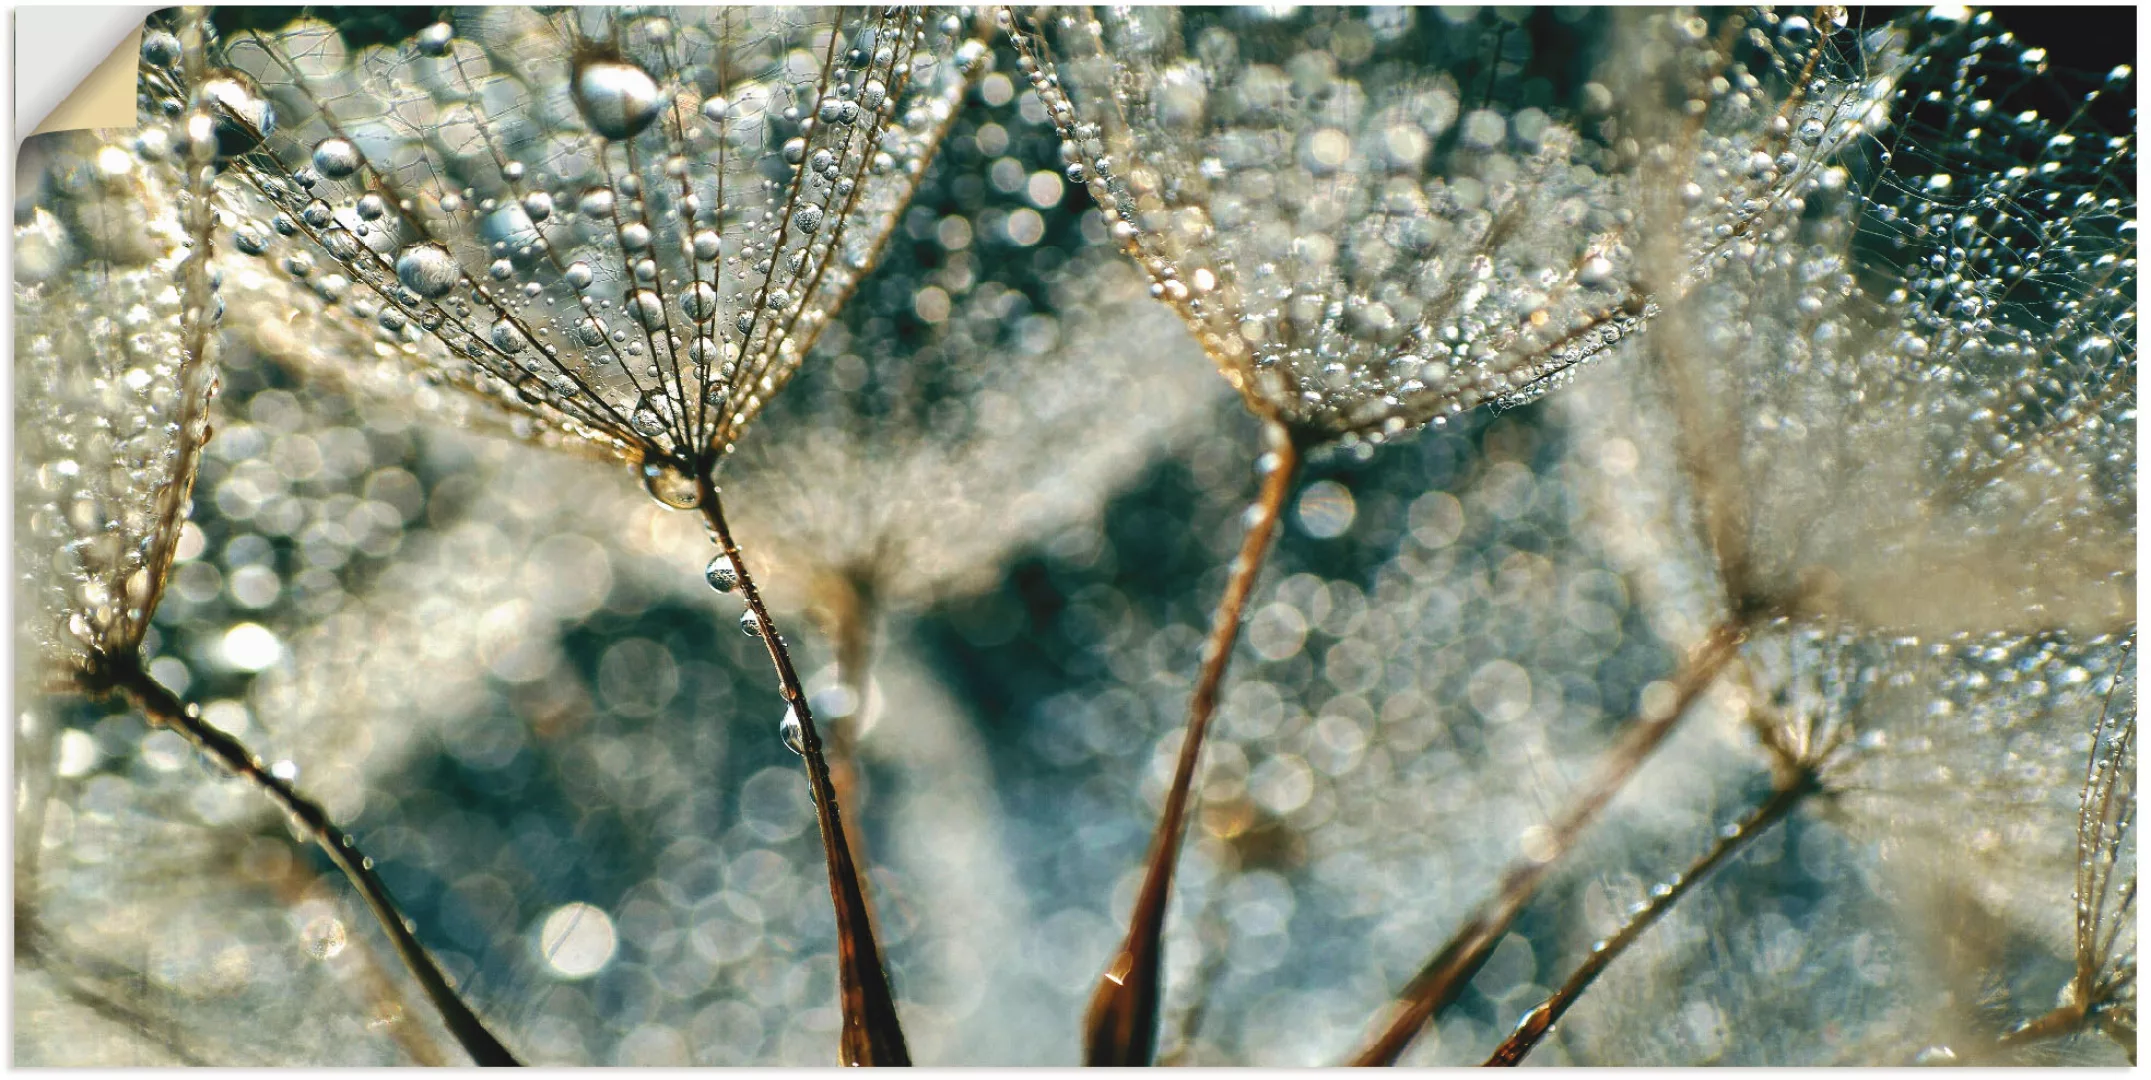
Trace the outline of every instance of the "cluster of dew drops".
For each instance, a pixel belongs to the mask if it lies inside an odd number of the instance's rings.
[[[711,588],[720,594],[731,595],[740,587],[740,576],[730,556],[721,550],[706,565],[704,576]],[[788,704],[779,726],[779,734],[785,746],[795,753],[803,756],[805,751],[803,728],[795,708]],[[750,608],[742,613],[740,623],[742,631],[751,637],[760,638],[767,632],[756,612]]]

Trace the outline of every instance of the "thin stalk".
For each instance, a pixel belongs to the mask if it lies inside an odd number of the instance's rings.
[[[1800,772],[1792,784],[1780,788],[1745,818],[1724,831],[1710,850],[1680,873],[1652,890],[1649,898],[1612,937],[1595,943],[1588,957],[1553,994],[1526,1014],[1512,1033],[1485,1062],[1485,1066],[1517,1066],[1599,976],[1618,957],[1683,897],[1697,882],[1785,818],[1805,799],[1821,789],[1813,771]]]
[[[1524,908],[1551,867],[1573,847],[1583,831],[1674,728],[1696,700],[1734,656],[1747,631],[1744,622],[1725,622],[1714,628],[1687,656],[1673,680],[1676,701],[1662,715],[1639,719],[1605,757],[1592,783],[1552,826],[1552,847],[1543,858],[1522,857],[1504,871],[1497,894],[1477,907],[1439,951],[1425,963],[1392,1004],[1390,1015],[1380,1034],[1349,1060],[1355,1066],[1394,1065],[1427,1023],[1453,1004]]]
[[[847,841],[831,771],[801,683],[786,648],[726,523],[718,490],[706,469],[698,474],[699,508],[715,539],[738,575],[740,590],[757,621],[779,679],[781,693],[800,723],[802,750],[823,843],[837,925],[840,1004],[842,1015],[839,1055],[843,1065],[910,1065],[910,1061],[864,893],[864,886]]]
[[[371,942],[354,936],[350,942],[357,960],[357,976],[374,1017],[390,1019],[385,1025],[387,1035],[419,1066],[443,1067],[448,1064],[441,1049],[421,1026],[404,1021],[410,1011],[405,1004],[402,993],[385,968]],[[286,864],[284,870],[268,883],[278,902],[287,907],[295,907],[324,888],[324,879],[307,860],[293,859]]]
[[[1151,1064],[1155,1054],[1161,993],[1162,931],[1198,758],[1248,598],[1270,545],[1299,464],[1298,452],[1284,426],[1273,419],[1267,426],[1269,468],[1203,649],[1201,666],[1174,775],[1150,849],[1145,877],[1133,911],[1128,934],[1098,983],[1084,1017],[1085,1064],[1096,1066],[1138,1066]]]
[[[415,936],[399,907],[351,836],[335,825],[321,806],[266,769],[260,759],[235,738],[202,721],[197,709],[187,705],[143,670],[136,654],[112,660],[105,674],[111,686],[125,695],[154,723],[174,729],[199,750],[263,790],[288,815],[303,826],[360,893],[409,970],[439,1012],[445,1025],[478,1065],[515,1066],[522,1064],[485,1026],[461,997]]]

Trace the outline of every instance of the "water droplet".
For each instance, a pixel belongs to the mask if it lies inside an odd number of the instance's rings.
[[[804,736],[803,727],[794,708],[787,706],[784,716],[780,722],[779,733],[784,745],[795,754],[804,756]]]
[[[655,291],[644,289],[640,289],[633,292],[629,297],[626,305],[632,315],[640,325],[647,329],[653,329],[663,326],[665,320],[662,300]]]
[[[651,462],[643,466],[645,488],[658,503],[672,509],[691,509],[699,505],[698,485],[692,476],[668,462]]]
[[[430,242],[409,246],[399,255],[395,267],[398,278],[406,288],[425,299],[437,299],[448,294],[460,278],[461,273],[454,257],[444,246]]]
[[[565,272],[565,279],[569,285],[579,291],[588,288],[594,279],[593,271],[587,263],[579,261],[570,265]]]
[[[763,636],[763,627],[760,620],[753,610],[748,610],[742,614],[740,625],[743,632],[749,636],[759,638]]]
[[[182,54],[181,42],[172,34],[164,31],[152,31],[144,34],[141,45],[141,55],[144,60],[155,67],[170,68],[178,62]]]
[[[734,591],[738,585],[739,580],[737,572],[728,556],[720,552],[708,563],[704,575],[712,588],[718,592],[728,594]]]
[[[697,322],[705,322],[714,318],[718,311],[718,296],[716,290],[708,283],[698,281],[688,288],[679,302],[683,313],[691,320]]]
[[[324,177],[331,179],[342,179],[356,173],[360,166],[361,159],[356,147],[346,139],[334,137],[323,140],[315,146],[312,157],[313,167]]]
[[[591,130],[609,139],[628,139],[644,130],[658,116],[660,97],[657,84],[648,73],[639,67],[619,61],[602,61],[585,64],[576,74],[573,96]]]
[[[426,26],[417,36],[416,43],[419,50],[427,56],[440,57],[448,54],[453,34],[453,27],[445,21]]]
[[[520,329],[510,320],[504,318],[495,322],[490,330],[490,338],[494,346],[504,353],[517,353],[528,345],[527,339]]]
[[[612,213],[615,205],[615,196],[609,188],[593,188],[585,191],[578,201],[578,211],[586,216],[601,218],[609,217]]]
[[[811,205],[800,208],[794,216],[794,223],[801,230],[810,233],[816,231],[820,226],[824,217],[822,209]]]

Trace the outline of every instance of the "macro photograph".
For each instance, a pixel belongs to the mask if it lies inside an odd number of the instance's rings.
[[[17,138],[12,263],[14,688],[11,1061],[16,1067],[809,1066],[2131,1066],[2136,1062],[2136,9],[1930,7],[181,7],[151,12],[106,63],[122,113]]]

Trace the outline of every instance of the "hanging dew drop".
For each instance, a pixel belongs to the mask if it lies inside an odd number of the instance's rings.
[[[716,591],[723,594],[729,594],[737,588],[739,581],[737,572],[728,556],[720,552],[706,566],[705,577],[711,587]]]
[[[788,705],[784,717],[780,722],[779,731],[780,737],[786,747],[797,755],[804,756],[805,751],[803,727],[794,708]]]
[[[591,130],[609,139],[628,139],[646,129],[658,115],[660,98],[659,89],[649,73],[634,65],[616,61],[587,63],[576,74],[573,90],[576,102]]]
[[[646,329],[657,328],[664,324],[664,312],[662,300],[654,291],[644,289],[635,291],[629,298],[627,306],[638,323]]]
[[[743,613],[740,622],[741,630],[748,636],[758,638],[763,637],[764,631],[763,625],[754,611],[750,610]]]
[[[421,243],[406,248],[398,257],[395,268],[399,281],[414,293],[425,299],[437,299],[446,295],[453,289],[460,276],[460,270],[453,255],[443,246],[433,243]]]
[[[691,320],[698,323],[708,321],[714,318],[718,311],[718,296],[716,290],[708,283],[698,281],[686,290],[680,301],[682,312]]]
[[[355,145],[342,138],[332,137],[322,141],[315,146],[312,157],[313,167],[324,177],[330,179],[343,179],[357,172],[361,159]]]
[[[694,478],[684,471],[666,461],[644,464],[642,472],[646,489],[657,502],[670,509],[692,509],[699,505],[699,490]]]
[[[416,39],[417,48],[426,56],[439,57],[448,55],[453,35],[453,28],[448,22],[439,22],[422,29]]]

